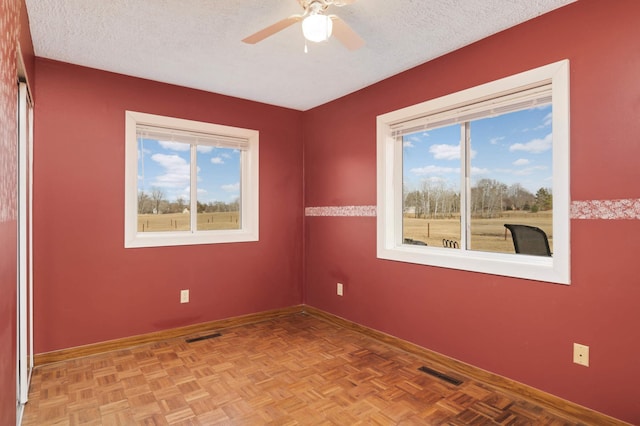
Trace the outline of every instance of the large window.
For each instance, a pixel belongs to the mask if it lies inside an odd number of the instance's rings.
[[[378,258],[569,284],[569,100],[568,61],[562,61],[383,115],[378,117]]]
[[[125,247],[139,247],[251,241],[258,241],[258,131],[128,111],[126,111]]]

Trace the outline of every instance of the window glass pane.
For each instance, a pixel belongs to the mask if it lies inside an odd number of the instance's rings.
[[[241,153],[238,149],[198,145],[197,150],[197,230],[206,230],[241,229],[240,211],[241,177]]]
[[[408,244],[425,244],[429,246],[459,248],[460,240],[460,135],[462,135],[458,124],[405,135],[403,139],[403,243]]]
[[[137,202],[138,218],[137,228],[138,232],[145,232],[190,231],[190,216],[189,212],[190,198],[190,144],[157,140],[138,137],[138,198]]]
[[[537,227],[545,232],[552,250],[552,135],[551,104],[473,121],[470,124],[470,165],[471,197],[469,201],[470,225],[469,249],[473,250],[506,253],[515,253],[512,237],[504,224],[516,224]]]

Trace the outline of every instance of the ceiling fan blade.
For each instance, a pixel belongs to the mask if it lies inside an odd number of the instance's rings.
[[[348,49],[353,51],[358,49],[365,44],[364,40],[354,31],[351,28],[348,24],[337,16],[333,15],[329,15],[333,22],[333,35]]]
[[[348,5],[355,3],[356,0],[334,0],[330,3],[333,5],[340,7]]]
[[[293,15],[278,22],[259,31],[254,34],[249,36],[241,41],[248,44],[254,44],[261,41],[266,38],[290,26],[304,18],[300,15]]]

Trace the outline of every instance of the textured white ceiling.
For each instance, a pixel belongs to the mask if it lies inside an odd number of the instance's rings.
[[[344,7],[330,7],[329,12],[340,16],[365,40],[366,45],[358,51],[348,51],[335,38],[320,44],[309,43],[309,53],[304,54],[304,42],[299,23],[255,45],[241,43],[243,38],[287,16],[301,13],[297,0],[26,0],[36,56],[124,74],[301,110],[306,110],[337,98],[576,0],[361,0]]]

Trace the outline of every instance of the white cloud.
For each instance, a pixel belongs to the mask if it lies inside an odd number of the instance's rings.
[[[552,125],[552,112],[549,112],[543,119],[542,124],[538,125],[532,130],[538,130],[546,128]],[[529,131],[531,129],[525,129],[525,131]]]
[[[441,184],[446,183],[449,181],[446,178],[437,176],[430,176],[425,179],[422,181],[436,184]]]
[[[490,139],[490,143],[491,145],[495,145],[499,143],[501,141],[505,139],[505,137],[495,137]]]
[[[460,160],[460,145],[435,144],[430,146],[429,151],[436,159],[453,160]]]
[[[428,137],[429,136],[428,132],[424,132],[420,133],[414,133],[407,136],[402,137],[406,141],[415,142],[419,142],[424,138]]]
[[[413,143],[409,140],[407,140],[403,142],[403,147],[412,148],[414,147]]]
[[[414,168],[410,169],[410,172],[416,175],[424,175],[443,174],[456,173],[460,173],[460,168],[446,167],[432,165],[419,168]]]
[[[138,155],[138,159],[142,158],[144,155],[145,154],[151,153],[151,151],[147,149],[138,149],[137,151]]]
[[[221,186],[222,189],[227,192],[238,192],[240,189],[240,184],[238,181],[237,183],[224,185]]]
[[[207,145],[197,145],[196,150],[201,153],[208,153],[213,151],[215,147]]]
[[[552,134],[550,133],[542,139],[534,139],[528,142],[524,143],[517,143],[510,146],[509,150],[513,152],[514,151],[523,151],[533,153],[540,153],[552,149]]]
[[[186,151],[190,150],[190,146],[189,144],[171,141],[158,141],[159,144],[164,148],[169,150],[178,151]]]
[[[433,155],[435,159],[442,160],[460,160],[460,145],[435,144],[430,146],[429,151]],[[471,152],[471,158],[475,158],[477,152],[472,149]]]
[[[531,162],[527,159],[521,158],[513,162],[513,165],[517,166],[521,166],[529,164]]]
[[[151,156],[151,159],[162,167],[165,173],[157,176],[153,184],[155,186],[169,188],[179,188],[189,184],[190,176],[190,167],[186,160],[176,155],[169,155],[157,153]]]
[[[229,159],[233,157],[230,154],[226,153],[222,153],[220,156],[224,158],[225,158]]]
[[[224,160],[220,157],[214,157],[212,158],[211,159],[211,163],[214,164],[224,164]]]

